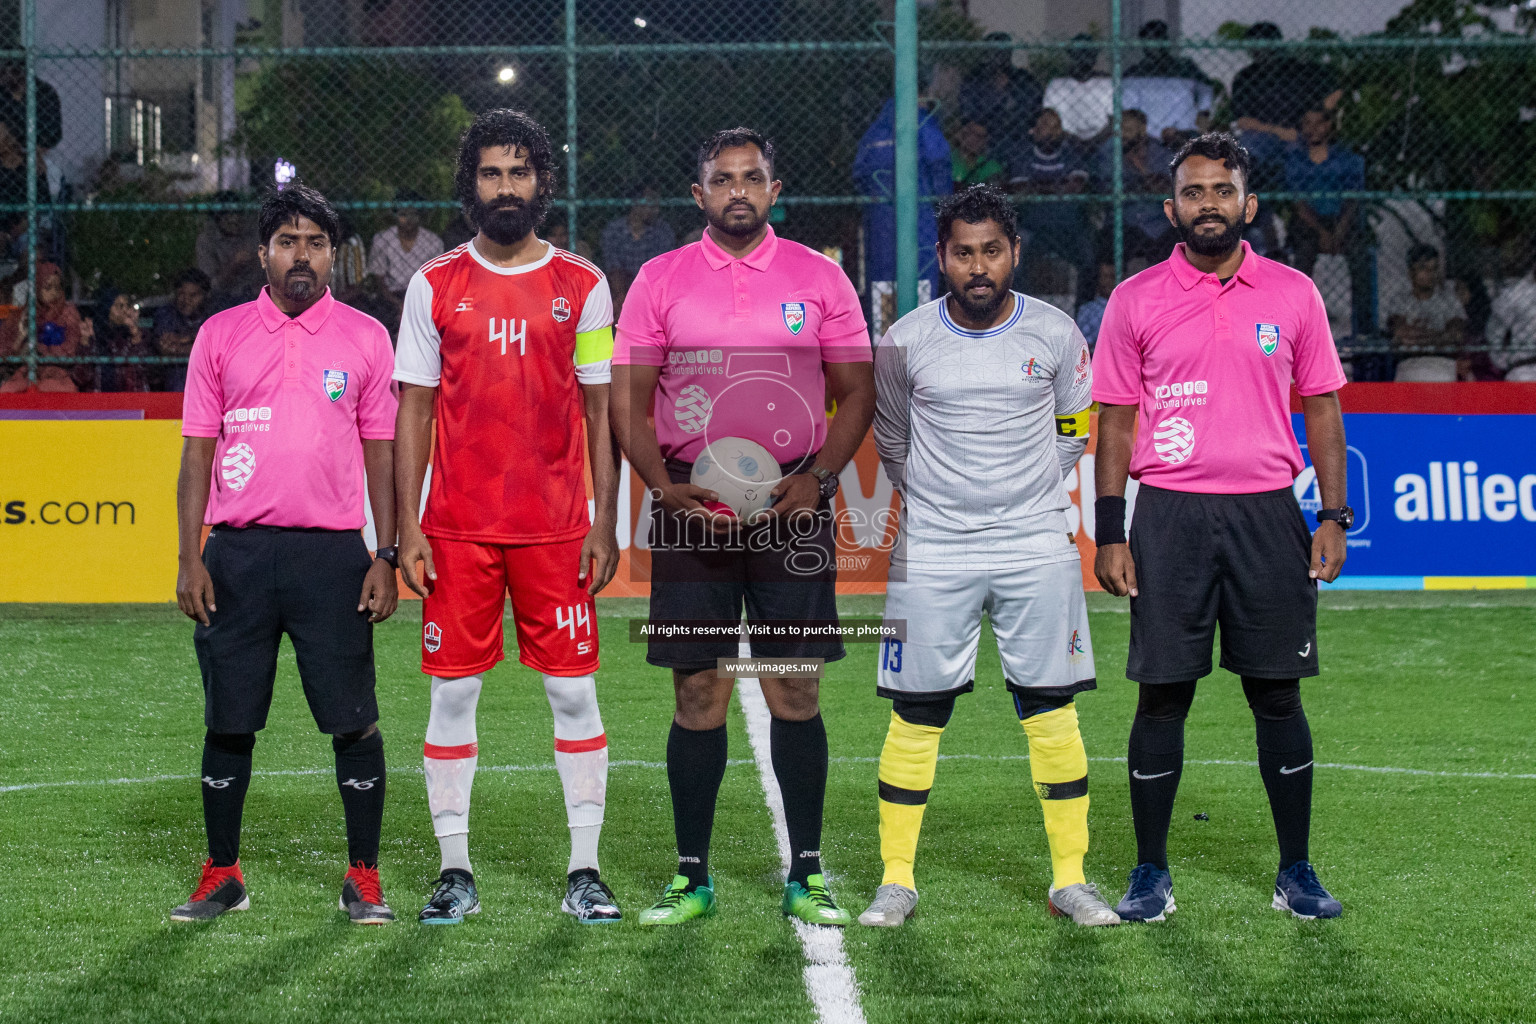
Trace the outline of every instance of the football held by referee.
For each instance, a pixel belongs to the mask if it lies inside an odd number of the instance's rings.
[[[1239,676],[1254,715],[1260,772],[1269,798],[1281,855],[1272,906],[1306,918],[1338,916],[1341,906],[1321,885],[1308,860],[1314,747],[1300,698],[1299,678],[1318,675],[1317,583],[1338,577],[1354,513],[1346,505],[1346,447],[1337,391],[1345,381],[1320,295],[1310,278],[1253,252],[1241,237],[1259,202],[1249,190],[1249,155],[1230,134],[1210,133],[1188,143],[1173,160],[1174,192],[1164,211],[1184,240],[1167,260],[1120,284],[1108,302],[1096,351],[1093,396],[1101,405],[1096,467],[1096,575],[1107,591],[1132,598],[1128,677],[1141,685],[1129,743],[1130,794],[1139,860],[1117,912],[1126,920],[1160,920],[1175,907],[1165,847],[1183,761],[1184,724],[1199,678],[1209,674],[1215,629],[1220,624],[1222,667]],[[1290,422],[1292,384],[1300,394],[1321,500],[1319,530],[1310,534],[1291,487],[1305,465]],[[1127,473],[1140,483],[1128,544],[1125,531]]]

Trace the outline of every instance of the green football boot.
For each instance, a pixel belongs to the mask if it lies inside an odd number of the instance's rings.
[[[689,891],[687,876],[676,875],[667,886],[657,903],[640,914],[638,923],[643,926],[682,924],[695,919],[709,916],[714,913],[716,905],[712,876],[705,883]]]
[[[809,875],[804,886],[797,882],[791,881],[786,884],[781,910],[785,916],[796,918],[809,924],[826,926],[843,927],[851,924],[852,918],[849,912],[837,906],[825,884],[824,876],[819,873]]]

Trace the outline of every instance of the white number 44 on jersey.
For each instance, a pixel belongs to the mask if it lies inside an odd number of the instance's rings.
[[[570,638],[575,639],[578,625],[583,628],[587,636],[591,636],[591,624],[588,608],[583,604],[573,606],[557,606],[556,612],[557,630],[568,628]]]

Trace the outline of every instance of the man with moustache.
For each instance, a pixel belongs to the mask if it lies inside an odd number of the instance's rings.
[[[842,471],[870,426],[875,400],[868,333],[854,288],[839,265],[805,246],[776,236],[767,219],[782,185],[774,176],[774,146],[760,132],[739,127],[715,133],[698,151],[693,198],[709,222],[701,240],[652,259],[641,268],[623,305],[614,355],[614,430],[653,499],[650,623],[723,622],[727,631],[701,642],[652,637],[646,661],[671,670],[677,707],[666,747],[679,869],[657,903],[640,915],[641,925],[676,925],[710,914],[716,907],[708,856],[716,801],[727,760],[726,716],[734,679],[716,673],[718,660],[739,654],[735,628],[745,607],[749,622],[823,626],[837,623],[831,503]],[[771,757],[783,798],[791,855],[782,913],[810,924],[844,926],[851,920],[829,893],[821,866],[820,836],[828,763],[827,733],[819,710],[819,680],[764,675],[759,678],[770,714]],[[704,509],[718,496],[689,482],[692,465],[711,440],[733,437],[755,441],[778,462],[782,476],[764,520],[747,525]],[[752,657],[836,661],[845,655],[838,638],[802,634],[781,640],[752,636]],[[826,417],[827,399],[836,401],[836,415]]]
[[[883,882],[859,923],[869,926],[898,927],[914,912],[918,898],[913,867],[920,827],[936,771],[940,739],[960,694],[972,691],[983,612],[991,622],[1016,713],[1027,737],[1032,781],[1041,805],[1052,864],[1048,911],[1082,926],[1114,926],[1121,922],[1083,873],[1088,841],[1088,770],[1074,697],[1096,685],[1079,556],[1065,514],[1071,503],[1063,483],[1085,449],[1088,438],[1091,374],[1088,346],[1070,317],[1049,305],[1008,289],[1021,252],[1019,234],[1009,198],[993,186],[977,185],[940,201],[937,207],[938,259],[950,293],[907,314],[881,340],[874,359],[878,397],[874,429],[882,465],[902,498],[900,529],[892,553],[885,611],[886,625],[906,627],[904,638],[883,641],[876,692],[894,703],[877,774]]]
[[[1165,202],[1166,217],[1183,239],[1168,259],[1119,285],[1107,304],[1095,353],[1093,396],[1101,405],[1096,462],[1096,576],[1107,591],[1132,598],[1127,677],[1141,685],[1130,737],[1128,767],[1139,862],[1116,912],[1127,921],[1160,921],[1175,909],[1166,843],[1183,762],[1184,725],[1199,678],[1210,674],[1213,635],[1220,624],[1222,667],[1239,676],[1255,720],[1259,770],[1269,801],[1281,855],[1271,906],[1302,918],[1337,918],[1342,907],[1320,883],[1308,859],[1313,766],[1313,742],[1300,699],[1300,678],[1318,675],[1317,580],[1334,581],[1342,566],[1354,513],[1346,504],[1346,447],[1337,389],[1345,383],[1321,296],[1304,274],[1255,254],[1240,238],[1258,209],[1248,152],[1227,133],[1207,133],[1186,144],[1172,161],[1173,197]],[[1307,441],[1321,496],[1318,530],[1310,533],[1291,489],[1304,464],[1289,417],[1292,384],[1301,395]],[[1126,474],[1139,480],[1133,526],[1126,544]]]
[[[372,624],[388,618],[398,605],[394,561],[393,437],[396,403],[391,390],[392,355],[388,335],[379,322],[335,300],[328,286],[340,232],[338,216],[320,193],[294,182],[265,200],[259,214],[261,244],[255,251],[269,282],[255,300],[218,313],[202,325],[191,353],[185,389],[182,462],[177,491],[179,555],[177,598],[182,611],[197,622],[194,641],[206,696],[202,792],[209,855],[192,898],[171,912],[172,921],[201,921],[250,906],[239,858],[240,830],[257,732],[264,728],[273,694],[280,639],[285,632],[293,645],[305,694],[319,730],[331,735],[345,819],[349,862],[339,904],[355,924],[380,925],[395,919],[382,894],[377,864],[386,780],[375,688]],[[382,549],[369,553],[362,539],[365,485]]]
[[[585,925],[617,922],[621,911],[599,873],[597,850],[605,806],[608,748],[596,697],[598,638],[593,595],[609,582],[617,565],[616,516],[618,460],[607,417],[613,312],[606,278],[594,265],[535,236],[552,200],[555,179],[550,143],[544,128],[522,111],[498,108],[477,116],[460,141],[455,187],[465,213],[478,229],[473,239],[422,266],[407,288],[394,376],[401,386],[396,473],[399,482],[400,564],[406,583],[423,598],[422,669],[431,679],[431,707],[424,752],[428,801],[441,850],[441,876],[419,920],[428,924],[457,924],[480,908],[468,851],[468,811],[478,752],[476,710],[483,674],[503,659],[503,608],[510,591],[520,661],[541,675],[554,720],[554,749],[566,804],[571,846],[563,910]],[[589,517],[582,436],[592,473],[596,512]],[[429,454],[433,473],[425,515],[417,520]]]

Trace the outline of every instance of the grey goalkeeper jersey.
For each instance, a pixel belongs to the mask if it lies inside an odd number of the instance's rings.
[[[878,454],[903,503],[892,568],[937,570],[1018,568],[1077,558],[1076,547],[1067,541],[1068,494],[1063,481],[1087,446],[1091,370],[1087,343],[1071,318],[1053,306],[1013,292],[1014,311],[1004,323],[983,332],[962,329],[949,317],[945,298],[930,302],[901,318],[878,343],[874,363],[878,396],[874,430]]]

